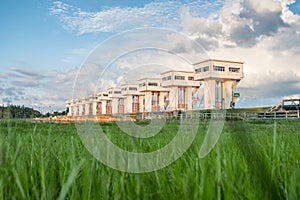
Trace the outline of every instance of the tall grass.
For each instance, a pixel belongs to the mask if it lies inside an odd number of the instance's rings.
[[[227,122],[219,141],[211,153],[202,160],[198,155],[207,127],[205,122],[200,124],[196,139],[188,151],[180,158],[169,166],[155,172],[140,174],[132,174],[114,170],[104,165],[92,157],[84,147],[79,138],[74,124],[63,124],[41,123],[5,120],[0,122],[0,199],[154,199],[281,199],[300,199],[300,148],[300,127],[298,121],[291,121]],[[130,151],[152,151],[160,148],[172,140],[178,129],[178,122],[169,122],[158,135],[145,141],[141,139],[134,139],[121,132],[115,124],[103,124],[102,127],[113,143]]]

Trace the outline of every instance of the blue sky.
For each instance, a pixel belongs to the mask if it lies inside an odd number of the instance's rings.
[[[43,68],[52,69],[73,68],[78,62],[83,60],[83,58],[77,59],[73,58],[75,62],[67,63],[61,61],[67,58],[72,52],[72,50],[86,47],[94,42],[96,43],[102,40],[105,35],[100,37],[91,34],[88,36],[85,35],[79,36],[72,32],[63,29],[58,19],[50,14],[49,9],[52,5],[52,3],[48,1],[42,2],[44,1],[11,1],[5,0],[1,2],[0,14],[2,30],[1,37],[1,45],[0,49],[2,56],[1,68],[6,69],[14,66],[18,66],[26,68]]]
[[[237,105],[244,107],[272,105],[284,98],[300,94],[300,71],[299,67],[300,39],[300,1],[286,0],[277,1],[267,0],[259,3],[255,0],[224,0],[213,1],[207,0],[162,1],[140,0],[121,1],[113,0],[98,0],[77,1],[73,0],[59,1],[26,0],[22,1],[12,0],[1,0],[0,5],[0,21],[1,27],[0,42],[0,103],[10,103],[38,107],[45,109],[64,109],[64,101],[72,97],[72,89],[77,71],[85,61],[91,51],[101,42],[118,33],[135,28],[150,27],[158,27],[172,29],[186,34],[205,48],[211,58],[233,59],[245,61],[245,70],[246,76],[238,90],[243,95]],[[180,41],[173,42],[180,47]]]
[[[295,2],[290,5],[289,6],[290,10],[295,13],[299,13],[300,9],[300,2],[298,1]]]

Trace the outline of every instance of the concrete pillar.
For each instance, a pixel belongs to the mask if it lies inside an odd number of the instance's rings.
[[[225,109],[229,109],[230,107],[230,103],[232,100],[232,92],[233,94],[232,81],[230,80],[225,80],[223,84],[223,93],[224,103],[224,107]]]
[[[178,90],[176,89],[179,89],[175,86],[176,87],[172,86],[174,87],[170,87],[169,96],[169,104],[170,110],[176,110],[178,107]]]
[[[93,111],[92,115],[96,116],[97,114],[97,101],[93,101],[93,106],[92,113]]]
[[[144,106],[145,96],[144,95],[142,96],[143,95],[139,96],[139,101],[140,109],[139,107],[140,112],[145,112],[145,104]]]
[[[131,96],[126,96],[126,98],[124,100],[124,105],[125,109],[124,107],[124,113],[132,113],[132,107],[133,99],[132,101],[133,97],[134,96],[129,95]]]
[[[101,114],[106,114],[106,108],[107,102],[108,101],[105,100],[101,101],[102,103],[101,107],[102,105],[101,112],[102,110]]]
[[[86,116],[89,115],[89,103],[87,100],[84,104],[85,108],[85,113],[84,113]]]
[[[164,105],[165,101],[164,103],[165,92],[160,92],[159,97],[159,103],[160,111],[164,111],[165,109],[164,110]]]
[[[152,92],[145,92],[145,106],[144,104],[145,108],[145,112],[151,112],[152,110],[152,104],[151,106],[152,100]]]
[[[82,114],[84,109],[83,108],[84,105],[81,103],[79,105],[79,111],[78,116],[82,116]]]
[[[69,110],[70,114],[70,116],[75,116],[76,112],[76,108],[74,104],[73,103]]]
[[[187,101],[185,101],[187,105],[187,110],[192,110],[193,108],[192,106],[193,102],[193,98],[192,87],[187,87],[186,90],[186,98],[185,96],[186,100]]]
[[[210,80],[205,80],[204,83],[203,88],[204,86],[204,109],[215,109],[215,90],[216,80],[214,80],[208,79]]]
[[[112,101],[112,114],[118,114],[118,98],[113,98]]]

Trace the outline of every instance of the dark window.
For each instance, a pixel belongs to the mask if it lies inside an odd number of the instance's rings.
[[[163,80],[164,81],[171,80],[171,76],[166,76],[168,77],[163,77],[162,81]]]
[[[199,69],[195,69],[196,74],[197,73],[201,73],[202,69],[203,68],[197,68]]]
[[[209,70],[209,66],[207,66],[203,68],[203,72],[208,72]]]
[[[146,83],[144,82],[140,84],[140,87],[146,86]]]
[[[240,72],[240,68],[233,67],[229,67],[229,71],[232,72],[240,73],[238,72]]]
[[[214,70],[217,71],[225,71],[225,67],[221,66],[213,66]]]
[[[135,87],[129,87],[129,90],[132,91],[136,91],[138,89]]]
[[[149,81],[148,86],[158,86],[158,84],[153,82],[150,82]]]
[[[195,80],[194,79],[194,77],[192,76],[188,76],[188,80],[191,81]]]
[[[181,76],[175,75],[175,80],[185,80],[185,76]]]

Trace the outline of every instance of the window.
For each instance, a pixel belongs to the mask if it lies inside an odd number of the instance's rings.
[[[203,72],[208,72],[209,70],[209,66],[207,66],[203,68]]]
[[[108,94],[103,94],[104,97],[108,97]]]
[[[128,89],[126,88],[122,88],[122,91],[126,91]]]
[[[194,77],[192,76],[188,76],[188,80],[190,81],[194,81]]]
[[[121,94],[121,91],[114,91],[114,94]]]
[[[135,87],[129,87],[129,90],[132,91],[136,91],[138,89]]]
[[[158,84],[153,82],[150,82],[149,81],[148,86],[158,86]]]
[[[139,83],[139,87],[142,87],[146,85],[146,83],[144,82],[140,84]]]
[[[112,91],[107,92],[110,94],[112,94]]]
[[[203,68],[199,68],[194,71],[197,73],[201,73],[202,69]]]
[[[185,76],[183,76],[175,75],[175,80],[185,80]]]
[[[240,72],[240,68],[233,67],[229,67],[229,71],[232,72],[240,73],[238,72]]]
[[[163,80],[164,81],[171,80],[171,76],[166,76],[168,77],[163,77],[162,81]]]
[[[214,70],[217,71],[225,71],[225,67],[221,66],[213,66]]]

